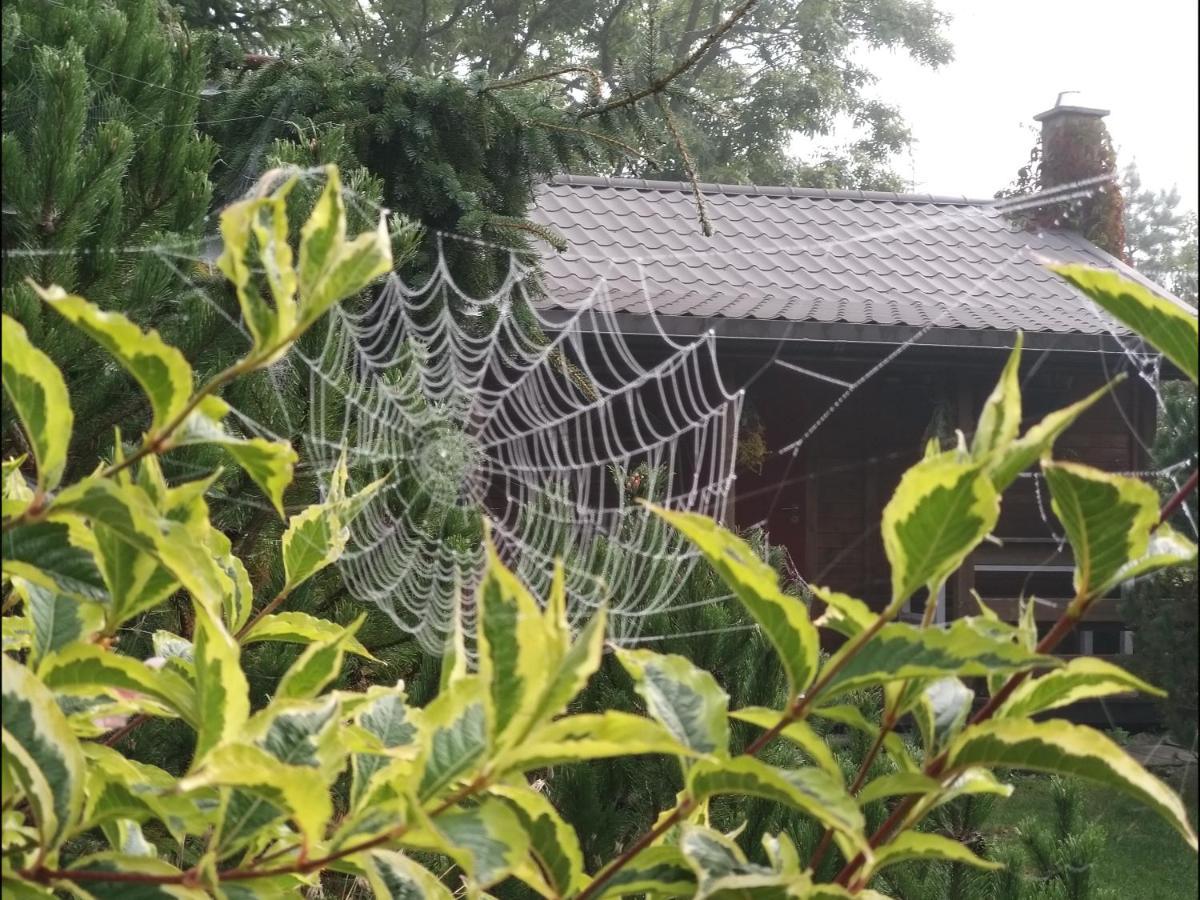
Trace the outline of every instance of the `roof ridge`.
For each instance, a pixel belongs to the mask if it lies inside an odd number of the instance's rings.
[[[982,206],[994,203],[994,199],[982,199],[957,196],[858,190],[851,190],[710,183],[698,183],[699,190],[705,194],[744,195],[852,200],[868,200],[965,206]],[[564,174],[550,178],[550,184],[602,187],[648,191],[681,191],[691,193],[694,187],[688,182]]]

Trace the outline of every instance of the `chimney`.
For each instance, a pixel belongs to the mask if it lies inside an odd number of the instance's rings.
[[[1039,187],[1044,192],[1066,185],[1080,184],[1079,195],[1047,206],[1041,218],[1043,226],[1075,230],[1112,255],[1124,259],[1126,255],[1123,219],[1123,203],[1117,178],[1116,157],[1104,119],[1110,110],[1062,103],[1064,96],[1072,92],[1059,93],[1055,106],[1033,117],[1041,124]]]

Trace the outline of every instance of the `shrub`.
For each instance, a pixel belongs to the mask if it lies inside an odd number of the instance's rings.
[[[606,629],[603,609],[572,635],[561,565],[541,603],[491,550],[475,602],[476,632],[453,636],[436,697],[418,710],[399,685],[330,690],[347,654],[366,654],[350,628],[282,608],[293,590],[338,559],[347,525],[379,488],[340,464],[323,500],[291,516],[279,546],[285,584],[256,610],[245,567],[209,519],[205,496],[212,478],[168,484],[157,460],[178,445],[215,444],[243,468],[279,511],[297,456],[285,442],[235,438],[223,429],[222,387],[277,360],[330,306],[367,285],[391,266],[383,229],[347,241],[337,173],[332,171],[294,252],[286,237],[288,179],[225,210],[220,267],[233,283],[254,342],[250,352],[196,389],[188,362],[157,335],[54,287],[37,289],[46,304],[101,344],[147,393],[151,425],[141,441],[75,483],[61,484],[73,416],[61,374],[14,321],[4,320],[3,387],[28,439],[32,485],[17,458],[4,469],[5,598],[3,677],[3,879],[13,896],[83,895],[266,896],[359,878],[378,896],[450,896],[444,876],[457,871],[471,896],[512,880],[545,897],[599,898],[627,894],[833,898],[870,895],[878,873],[914,859],[939,859],[989,867],[967,844],[916,826],[955,797],[1009,794],[992,769],[1023,768],[1086,777],[1141,800],[1196,844],[1180,799],[1097,731],[1034,717],[1079,699],[1151,687],[1112,665],[1088,658],[1064,663],[1049,654],[1092,603],[1126,579],[1194,558],[1196,548],[1160,522],[1156,494],[1139,481],[1048,458],[1053,440],[1099,393],[1020,433],[1019,343],[983,410],[973,444],[929,451],[903,478],[881,521],[893,582],[892,602],[878,615],[857,599],[814,586],[820,617],[779,587],[777,575],[745,542],[700,515],[654,509],[695,544],[751,616],[782,665],[787,691],[779,706],[733,708],[713,676],[680,655],[612,648],[646,711],[569,712],[569,705],[601,664]],[[1075,601],[1040,642],[1029,618],[1009,626],[987,611],[940,629],[895,622],[901,606],[920,590],[934,594],[996,523],[1002,493],[1021,471],[1039,461],[1077,561]],[[589,876],[577,836],[539,787],[546,772],[592,759],[662,755],[678,763],[680,792],[651,827]],[[1196,324],[1135,288],[1076,268],[1065,272],[1169,353],[1196,354]],[[764,862],[754,862],[709,811],[730,796],[752,798],[797,810],[825,834],[803,857],[788,833],[763,835]],[[116,751],[111,727],[131,716],[178,718],[195,732],[189,766],[177,775]],[[177,593],[189,598],[193,631],[155,633],[155,656],[143,660],[122,652],[122,629]],[[240,656],[248,644],[281,641],[304,647],[255,709]],[[867,752],[851,779],[816,726],[823,721],[861,732]],[[883,693],[878,722],[851,701],[869,689]],[[974,715],[967,677],[985,681],[990,697]],[[845,637],[831,657],[818,653],[821,627]],[[917,746],[901,741],[893,728],[907,715],[916,722]],[[756,736],[736,753],[730,735],[734,721]]]

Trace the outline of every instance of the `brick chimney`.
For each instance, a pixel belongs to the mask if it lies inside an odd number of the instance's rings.
[[[1077,231],[1110,254],[1122,259],[1126,256],[1123,220],[1123,200],[1117,180],[1116,156],[1104,120],[1110,110],[1062,103],[1065,92],[1060,94],[1054,107],[1033,117],[1041,124],[1039,188],[1044,191],[1081,182],[1083,195],[1064,202],[1049,204],[1038,217],[1044,227],[1066,228]]]

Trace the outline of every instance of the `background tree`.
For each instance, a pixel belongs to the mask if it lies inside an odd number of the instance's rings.
[[[910,137],[898,110],[867,95],[875,77],[856,57],[862,48],[890,48],[934,67],[950,61],[952,52],[943,30],[949,18],[927,0],[871,0],[849,3],[758,0],[713,51],[673,81],[667,100],[676,125],[670,130],[652,116],[641,122],[652,142],[664,145],[662,177],[685,178],[689,167],[671,131],[678,131],[701,180],[866,188],[896,188],[901,184],[888,163]],[[682,63],[739,5],[718,0],[670,0],[650,5],[632,0],[481,0],[369,0],[360,15],[326,9],[316,0],[288,21],[293,32],[314,30],[393,71],[400,66],[416,72],[482,72],[491,81],[509,81],[563,69],[563,87],[583,96],[590,86],[589,70],[610,85],[615,99],[646,84],[647,72],[665,72]],[[281,50],[276,4],[252,0],[211,5],[182,0],[184,14],[196,27],[218,27],[257,48],[266,46]],[[839,152],[798,160],[790,149],[795,135],[824,136],[849,120],[862,135]],[[629,157],[616,160],[612,174],[645,175],[648,162]]]
[[[1129,254],[1134,265],[1143,273],[1194,306],[1197,301],[1197,215],[1180,209],[1180,196],[1176,188],[1155,190],[1145,186],[1135,162],[1130,162],[1121,172],[1121,185],[1125,200],[1125,227]]]

